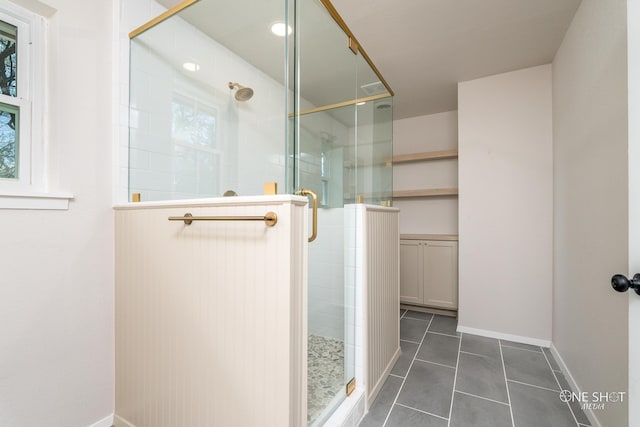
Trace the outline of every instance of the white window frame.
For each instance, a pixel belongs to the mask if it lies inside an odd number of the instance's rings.
[[[68,209],[69,200],[73,198],[71,194],[49,193],[47,185],[45,126],[46,87],[47,69],[47,23],[45,18],[27,10],[7,0],[0,0],[0,20],[17,27],[17,41],[16,45],[18,54],[17,79],[17,97],[0,94],[0,102],[19,107],[20,111],[18,135],[18,179],[0,179],[0,209]]]
[[[217,158],[218,169],[217,178],[217,193],[219,194],[221,190],[222,172],[222,152],[219,146],[221,138],[220,137],[219,109],[212,104],[207,102],[200,97],[193,95],[189,95],[183,92],[174,91],[170,105],[177,103],[187,106],[191,105],[195,107],[195,111],[205,111],[215,118],[215,146],[211,147],[193,144],[185,143],[171,136],[172,150],[175,156],[175,147],[181,147],[204,153],[210,154]],[[172,185],[172,193],[181,193],[176,190],[174,181]],[[199,185],[195,192],[200,193]],[[172,174],[175,180],[175,169]]]

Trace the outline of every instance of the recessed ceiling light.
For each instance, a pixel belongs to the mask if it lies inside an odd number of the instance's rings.
[[[288,27],[284,22],[276,22],[272,24],[271,28],[271,32],[277,36],[281,37],[285,37],[285,35],[289,35],[292,33],[292,29],[289,25]]]
[[[198,71],[200,68],[201,67],[197,64],[192,62],[186,62],[182,65],[184,69],[193,72]]]

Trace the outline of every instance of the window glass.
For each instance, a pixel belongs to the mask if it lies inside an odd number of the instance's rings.
[[[18,134],[15,130],[19,128],[19,108],[11,105],[0,103],[0,178],[18,179]]]
[[[0,20],[0,63],[2,66],[2,72],[0,72],[0,92],[5,95],[17,97],[17,49],[16,45],[17,41],[17,28]]]
[[[187,98],[178,97],[172,101],[172,134],[174,158],[174,181],[173,190],[179,193],[195,195],[210,194],[218,194],[220,190],[220,151],[216,149],[217,141],[217,110]]]
[[[216,116],[215,111],[197,106],[192,102],[180,99],[172,101],[172,136],[175,141],[184,144],[188,144],[199,145],[213,148],[216,144]]]

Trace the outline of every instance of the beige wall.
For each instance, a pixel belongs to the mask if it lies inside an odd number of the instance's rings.
[[[629,178],[629,236],[640,236],[640,168],[636,167],[637,161],[640,157],[640,2],[627,2],[628,60],[628,126],[629,132],[628,136],[629,146],[628,162],[629,166],[628,174]],[[640,335],[634,332],[636,325],[640,324],[640,298],[634,293],[629,292],[629,329],[631,333],[629,337],[629,361],[635,361],[640,360]],[[640,366],[636,363],[630,363],[629,368],[629,394],[631,401],[638,401],[640,397]],[[640,239],[629,239],[629,262],[628,271],[630,275],[640,272]],[[640,405],[629,405],[629,425],[640,425]]]
[[[554,275],[553,342],[578,386],[585,391],[621,391],[627,389],[627,295],[613,293],[609,285],[612,274],[627,271],[628,216],[627,211],[627,113],[626,0],[584,0],[578,10],[553,63],[554,181]],[[626,408],[618,403],[596,413],[602,426],[626,426],[627,422]]]
[[[69,0],[47,0],[46,3],[57,10],[50,20],[49,143],[48,152],[51,190],[72,192],[75,197],[67,211],[38,211],[0,210],[0,223],[2,228],[0,299],[0,425],[31,427],[50,426],[89,426],[113,413],[114,377],[113,275],[114,233],[111,205],[112,187],[111,94],[112,2],[107,0],[84,2]]]
[[[394,142],[394,155],[453,149],[458,148],[458,125],[457,110],[441,113],[398,120],[393,122]],[[394,199],[394,206],[400,208],[400,232],[404,234],[458,234],[458,202],[456,197],[436,198]],[[457,158],[433,161],[404,163],[394,165],[394,190],[404,190],[430,188],[444,188],[457,187]]]
[[[466,82],[459,83],[459,266],[459,326],[479,333],[490,330],[492,334],[542,344],[551,339],[552,249],[552,141],[551,118],[551,65],[545,65]]]

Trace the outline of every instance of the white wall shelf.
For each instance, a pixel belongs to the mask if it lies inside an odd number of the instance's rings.
[[[449,150],[445,150],[424,152],[399,155],[393,157],[393,165],[412,162],[448,159],[456,159],[458,156],[458,149],[451,149]],[[431,189],[397,190],[393,194],[393,198],[420,198],[431,197],[454,196],[458,195],[458,188],[433,188]]]
[[[455,149],[451,150],[446,150],[415,153],[393,156],[393,164],[412,162],[448,159],[458,158],[458,150]]]
[[[402,198],[416,198],[431,197],[454,196],[458,196],[458,188],[435,188],[433,189],[425,189],[403,190],[397,190],[393,192],[393,196],[395,199]]]
[[[454,234],[458,231],[458,161],[459,156],[458,143],[458,125],[457,110],[440,113],[397,120],[394,121],[394,152],[392,158],[393,166],[394,204],[401,208],[401,233],[431,233]]]

